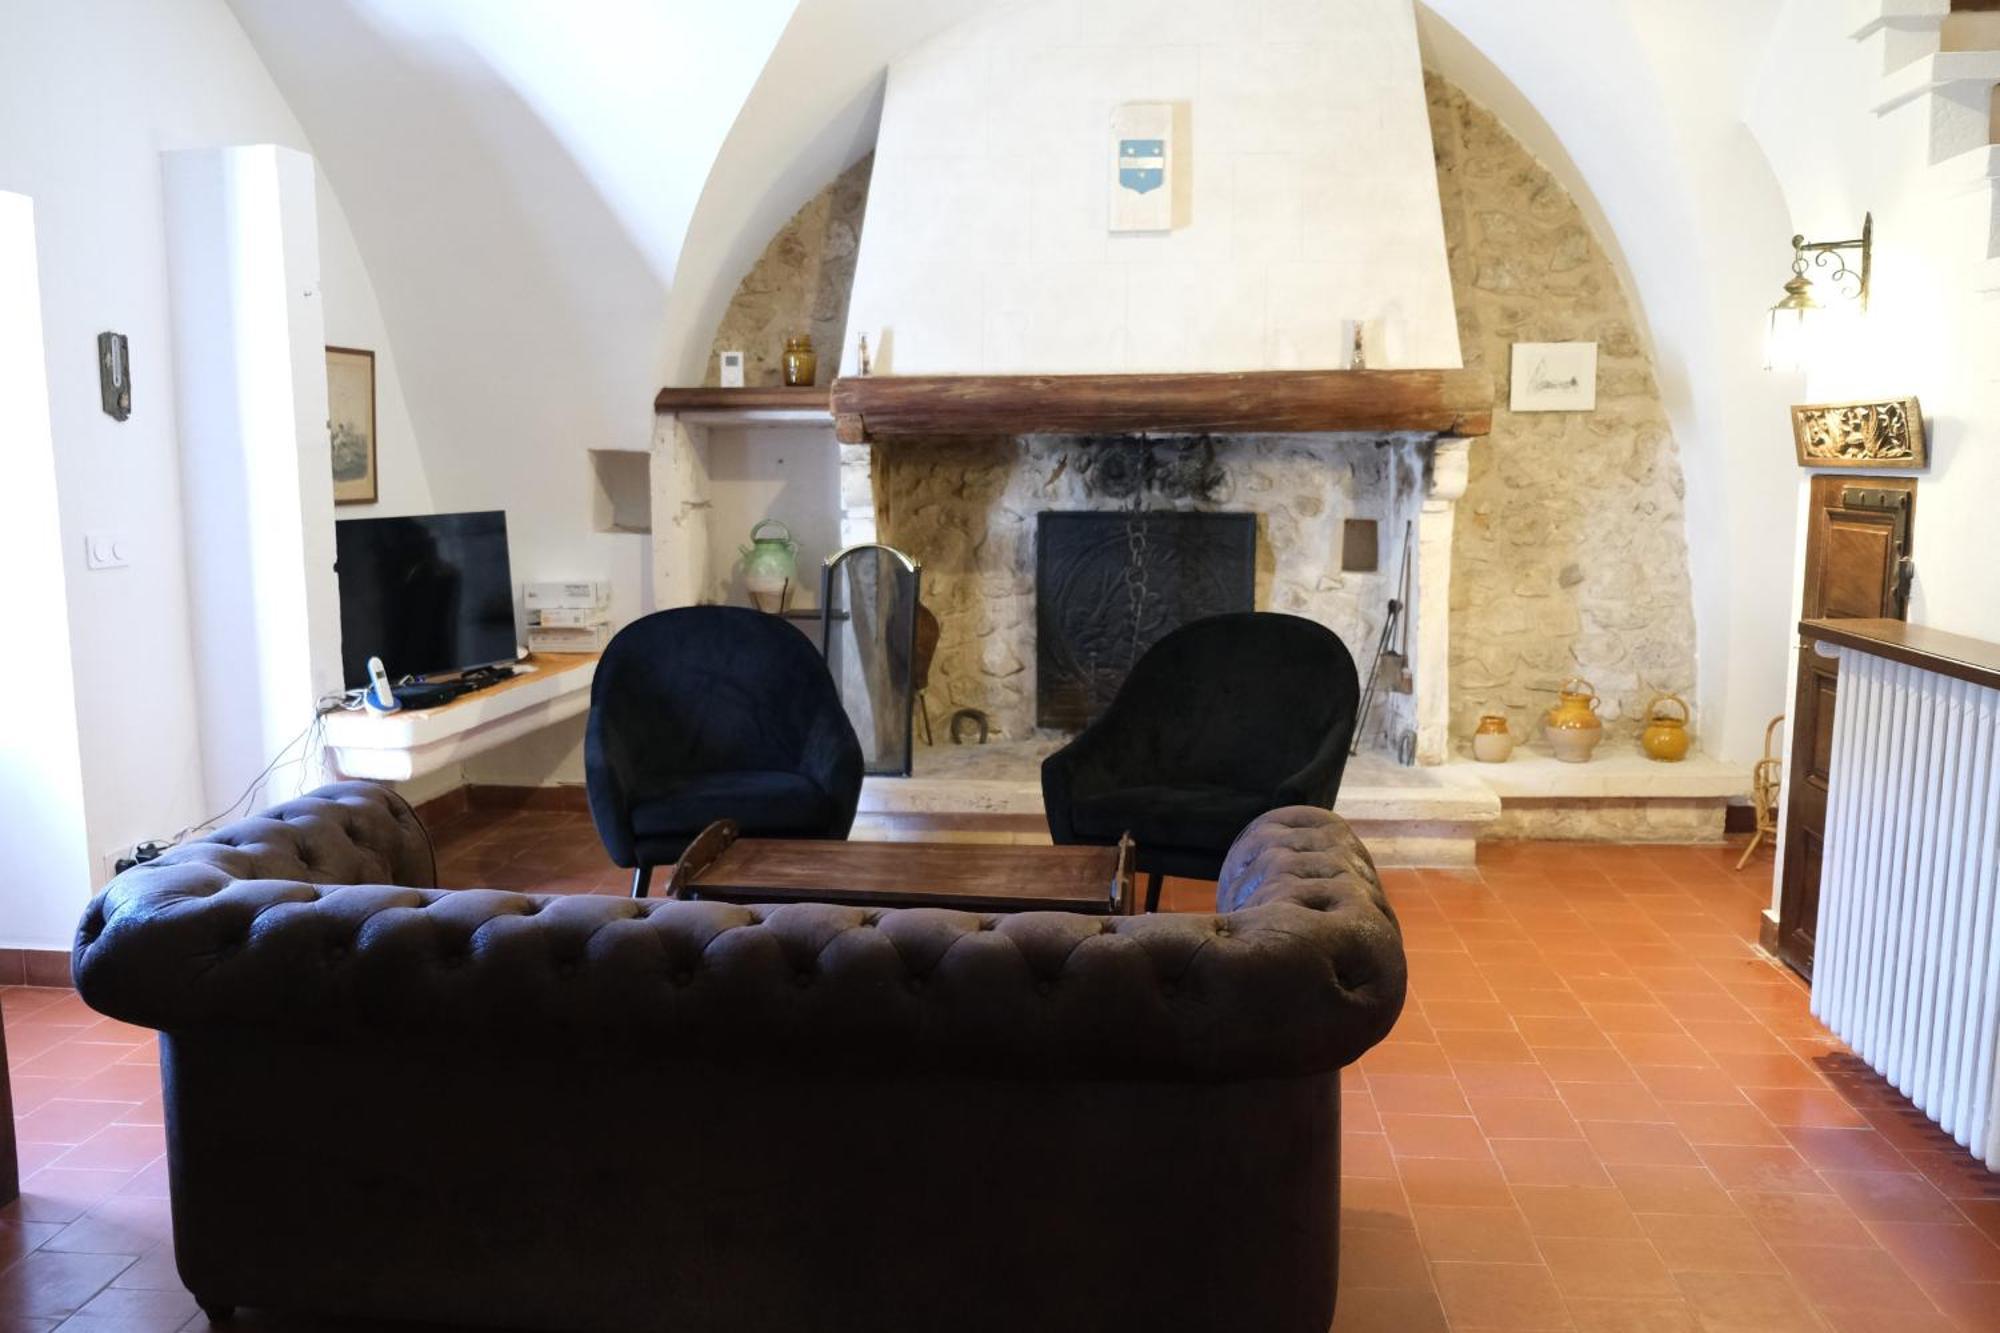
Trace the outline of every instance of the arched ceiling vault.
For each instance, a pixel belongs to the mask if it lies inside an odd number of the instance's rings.
[[[688,0],[359,0],[229,0],[304,126],[349,218],[378,293],[435,487],[494,485],[494,455],[643,441],[652,387],[700,380],[712,330],[737,282],[786,218],[871,145],[886,71],[900,53],[999,0],[748,0],[728,7]],[[1786,565],[1790,530],[1742,493],[1739,461],[1781,413],[1786,387],[1759,379],[1753,290],[1768,266],[1762,234],[1790,235],[1783,197],[1743,123],[1743,101],[1781,0],[1690,0],[1670,8],[1635,0],[1428,0],[1418,6],[1430,58],[1440,72],[1496,111],[1572,191],[1618,264],[1642,313],[1689,474],[1689,510],[1706,529],[1692,537],[1707,725],[1729,733],[1715,749],[1748,752],[1781,689],[1738,648],[1785,612],[1729,590],[1741,568]]]

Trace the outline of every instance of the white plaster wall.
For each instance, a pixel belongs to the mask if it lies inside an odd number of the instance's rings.
[[[226,809],[287,746],[298,745],[298,759],[270,775],[259,801],[287,800],[325,780],[318,753],[298,738],[312,726],[317,699],[343,688],[327,426],[328,413],[313,164],[304,152],[267,146],[173,151],[165,156],[169,281],[178,360],[175,387],[194,657],[208,688],[200,701],[205,809]]]
[[[332,185],[323,168],[317,168],[314,195],[318,211],[321,309],[328,345],[371,350],[375,353],[378,500],[371,504],[344,504],[336,510],[335,519],[439,513],[432,499],[425,440],[418,436],[405,397],[400,364],[369,273]]]
[[[1878,51],[1850,40],[1844,16],[1816,3],[1786,3],[1758,79],[1748,121],[1784,187],[1795,229],[1815,239],[1856,236],[1864,213],[1873,210],[1875,224],[1873,293],[1869,311],[1850,338],[1808,376],[1789,378],[1797,402],[1916,394],[1924,405],[1932,464],[1918,479],[1910,621],[1981,639],[2000,640],[2000,560],[1993,555],[1994,497],[2000,494],[2000,454],[1992,443],[2000,422],[2000,366],[1990,353],[2000,335],[2000,295],[1977,290],[1994,219],[1990,189],[1959,190],[1945,181],[1950,169],[1929,167],[1927,107],[1922,97],[1878,118],[1873,112],[1881,67]],[[1799,517],[1788,567],[1787,639],[1801,610],[1809,474],[1796,470],[1784,501]],[[1773,908],[1779,892],[1773,868]]]
[[[258,142],[308,149],[304,133],[223,0],[177,0],[170,5],[117,0],[0,0],[0,187],[34,197],[38,218],[43,324],[91,858],[203,818],[198,696],[193,676],[173,378],[177,356],[169,320],[161,151]],[[359,253],[325,190],[319,228],[329,262],[322,273],[332,337],[365,346],[380,322],[371,294],[355,284]],[[94,338],[107,328],[128,334],[131,345],[135,404],[129,421],[117,423],[99,410]],[[120,534],[133,552],[130,568],[86,573],[81,559],[85,532]],[[378,377],[394,383],[394,361],[378,346]]]
[[[1346,365],[1342,320],[1383,320],[1389,365],[1456,367],[1460,362],[1412,0],[1329,0],[1311,5],[1139,0],[1043,1],[987,9],[891,65],[849,318],[849,338],[868,333],[882,371],[899,374],[1262,369]],[[1107,234],[1111,110],[1128,100],[1177,103],[1177,225],[1166,234]]]
[[[0,490],[0,565],[10,578],[9,617],[14,624],[34,627],[34,649],[0,652],[0,696],[9,702],[7,724],[0,731],[0,845],[7,849],[8,867],[0,879],[0,948],[64,948],[91,889],[91,859],[87,837],[69,624],[43,336],[33,204],[24,196],[0,191],[0,455],[6,459],[7,478]]]
[[[1751,125],[1783,184],[1797,229],[1815,239],[1857,236],[1865,211],[1875,215],[1874,276],[1870,310],[1848,340],[1795,386],[1799,402],[1916,394],[1924,404],[1932,462],[1919,480],[1910,621],[1968,636],[2000,641],[2000,561],[1991,552],[1996,496],[2000,496],[2000,452],[1992,443],[2000,422],[2000,366],[1991,353],[2000,335],[2000,295],[1978,291],[1994,217],[1991,189],[1960,190],[1947,182],[1948,169],[1927,166],[1927,108],[1922,97],[1879,117],[1873,113],[1878,68],[1867,46],[1848,40],[1846,23],[1814,3],[1787,3],[1769,60],[1761,71]],[[1803,581],[1804,525],[1800,525],[1791,588],[1794,613]],[[1810,484],[1808,474],[1794,470],[1794,488],[1801,507]]]

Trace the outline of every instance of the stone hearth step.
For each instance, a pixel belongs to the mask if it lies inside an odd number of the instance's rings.
[[[1727,805],[1747,798],[1751,789],[1751,765],[1727,763],[1696,753],[1677,763],[1654,762],[1633,744],[1606,742],[1589,763],[1567,764],[1540,750],[1519,749],[1506,764],[1484,764],[1458,756],[1443,766],[1484,784],[1499,800],[1502,814],[1485,832],[1493,838],[1544,838],[1626,842],[1713,842],[1723,838]]]
[[[1721,839],[1726,806],[1750,791],[1750,768],[1696,754],[1677,764],[1656,763],[1630,744],[1609,743],[1586,765],[1565,764],[1538,750],[1520,749],[1506,765],[1487,765],[1460,756],[1439,767],[1404,767],[1376,754],[1350,759],[1335,809],[1350,821],[1380,865],[1438,867],[1471,866],[1481,838],[1539,837],[1621,841],[1696,842]],[[919,746],[914,776],[867,779],[853,836],[865,839],[1047,842],[1038,772],[1043,758],[1061,743],[1051,738],[960,746]]]
[[[908,778],[872,777],[865,781],[853,837],[921,840],[931,838],[1046,839],[1039,775],[1040,762],[1060,744],[1057,740],[1000,741],[981,746],[919,746],[914,775]],[[1448,767],[1405,768],[1379,756],[1363,755],[1350,760],[1335,809],[1352,824],[1380,865],[1471,866],[1481,831],[1500,817],[1500,799],[1474,775]]]

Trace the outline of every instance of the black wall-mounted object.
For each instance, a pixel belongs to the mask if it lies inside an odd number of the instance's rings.
[[[106,331],[97,336],[98,365],[102,410],[115,420],[124,421],[130,416],[131,407],[130,370],[126,335]]]
[[[1253,514],[1174,511],[1044,512],[1037,516],[1037,726],[1073,730],[1088,724],[1107,707],[1136,660],[1169,630],[1210,615],[1253,610],[1257,523]]]

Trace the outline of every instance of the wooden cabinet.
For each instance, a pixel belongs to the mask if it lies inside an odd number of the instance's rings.
[[[1915,512],[1915,479],[1821,474],[1812,478],[1803,609],[1804,619],[1905,619],[1910,569],[1909,557]],[[1802,975],[1811,977],[1823,855],[1838,669],[1837,662],[1816,652],[1810,640],[1802,637],[1792,715],[1789,790],[1778,934],[1778,956]]]

